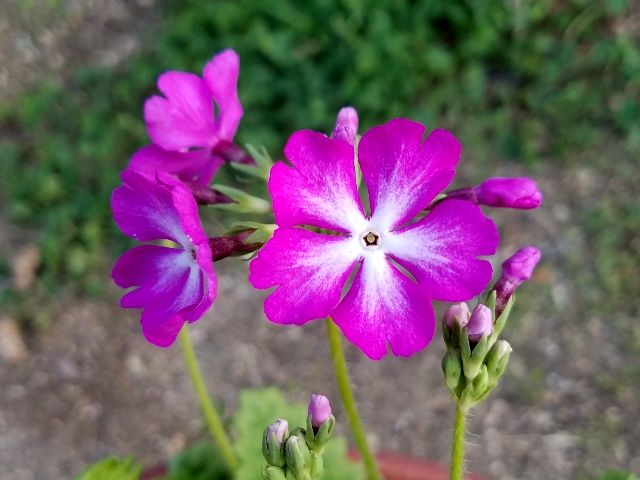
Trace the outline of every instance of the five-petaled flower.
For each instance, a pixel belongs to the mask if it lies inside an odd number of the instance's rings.
[[[129,168],[149,172],[161,171],[173,174],[185,181],[208,185],[224,160],[214,150],[220,142],[232,142],[244,112],[238,97],[237,84],[239,73],[239,57],[233,50],[227,49],[216,55],[205,65],[202,78],[195,74],[170,70],[159,77],[157,85],[164,96],[153,95],[145,102],[144,113],[147,130],[153,143],[142,148],[133,155]]]
[[[425,138],[425,126],[406,119],[394,119],[365,133],[356,148],[347,141],[312,131],[299,131],[290,136],[284,154],[293,166],[280,162],[271,169],[269,187],[278,229],[250,265],[250,282],[258,289],[277,287],[265,301],[264,310],[270,321],[282,324],[303,324],[311,320],[331,316],[347,338],[373,360],[386,356],[388,344],[395,355],[408,356],[424,348],[432,340],[435,324],[432,300],[462,301],[479,294],[491,279],[492,269],[490,262],[476,257],[494,254],[498,244],[498,234],[495,224],[483,215],[480,208],[468,201],[448,200],[440,203],[423,216],[424,211],[453,178],[461,149],[459,142],[446,130],[434,130]],[[354,160],[358,162],[368,192],[370,212],[366,213],[358,193]],[[358,265],[353,281],[349,282],[350,272]]]
[[[200,224],[196,203],[189,189],[180,181],[171,175],[160,172],[153,175],[143,175],[135,171],[125,170],[121,176],[123,184],[114,190],[111,202],[114,220],[123,233],[139,241],[169,241],[173,246],[147,244],[135,247],[123,254],[113,268],[112,277],[117,285],[124,288],[138,287],[122,296],[121,306],[125,308],[142,308],[141,321],[143,333],[149,342],[162,347],[171,345],[185,322],[193,322],[202,317],[211,306],[217,291],[217,280],[213,267],[212,256],[207,237]]]

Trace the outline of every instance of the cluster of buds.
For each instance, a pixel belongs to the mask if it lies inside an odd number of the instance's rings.
[[[324,472],[322,455],[325,447],[333,432],[335,424],[335,418],[332,414],[329,400],[324,395],[312,395],[308,409],[306,428],[298,427],[289,432],[287,420],[280,419],[267,427],[264,433],[262,445],[263,454],[267,462],[262,471],[263,480],[318,480],[322,477]]]
[[[486,305],[478,304],[471,313],[466,303],[462,303],[450,306],[444,317],[442,329],[447,351],[442,362],[446,385],[462,410],[467,410],[484,400],[497,385],[500,378],[505,371],[512,348],[508,342],[499,338],[508,320],[515,298],[513,294],[517,286],[530,278],[534,269],[540,258],[540,251],[534,247],[525,247],[504,262],[502,268],[502,275],[487,298]]]

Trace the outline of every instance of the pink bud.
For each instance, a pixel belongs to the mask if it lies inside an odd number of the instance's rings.
[[[478,204],[496,207],[502,207],[520,209],[533,209],[538,207],[542,204],[543,197],[534,180],[524,177],[507,178],[497,177],[493,177],[484,181],[474,189]]]
[[[282,444],[285,438],[288,434],[288,422],[283,419],[279,419],[268,427],[268,438],[272,433],[276,435],[275,436],[278,443]]]
[[[491,334],[493,329],[493,316],[490,309],[484,305],[481,304],[476,306],[471,316],[467,325],[469,341],[479,342],[482,338]]]
[[[308,408],[308,413],[311,417],[311,423],[313,427],[318,428],[326,421],[329,420],[332,414],[330,404],[328,398],[322,395],[312,394]]]
[[[526,246],[519,250],[502,264],[502,275],[494,287],[497,296],[496,305],[496,314],[501,313],[508,300],[513,294],[517,287],[525,281],[530,279],[535,268],[541,258],[541,253],[539,249],[534,246]]]
[[[333,138],[345,141],[351,145],[353,145],[357,134],[359,121],[357,111],[352,107],[344,107],[338,112],[336,124],[333,133]]]
[[[457,304],[450,306],[447,310],[445,314],[445,325],[449,328],[453,328],[455,324],[459,324],[460,328],[464,328],[467,324],[469,320],[470,315],[470,311],[465,301]]]

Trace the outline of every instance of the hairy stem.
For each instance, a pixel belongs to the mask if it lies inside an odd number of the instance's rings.
[[[466,411],[457,404],[454,422],[454,428],[452,442],[450,476],[450,480],[463,480],[464,464],[464,451],[465,431]]]

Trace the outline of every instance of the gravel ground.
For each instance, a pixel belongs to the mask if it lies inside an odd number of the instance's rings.
[[[584,258],[585,276],[591,268],[588,239],[575,218],[580,209],[620,190],[620,179],[586,168],[559,169],[550,162],[536,172],[503,165],[501,174],[537,176],[546,195],[545,205],[537,212],[498,212],[505,256],[526,242],[541,246],[545,260],[523,293],[506,336],[515,347],[507,376],[490,400],[475,410],[469,422],[469,470],[502,480],[594,478],[591,472],[616,467],[640,471],[640,427],[634,419],[639,417],[638,347],[640,332],[630,316],[618,315],[615,321],[583,306],[569,258]],[[0,479],[70,479],[87,464],[109,454],[135,454],[148,465],[171,456],[202,434],[199,412],[182,364],[178,347],[163,351],[149,346],[138,332],[136,314],[116,309],[116,291],[108,286],[104,301],[63,300],[49,330],[39,334],[18,336],[9,319],[0,315],[0,349],[10,353],[0,361]],[[207,382],[226,413],[234,410],[240,388],[276,385],[284,389],[292,400],[304,401],[310,391],[326,391],[333,398],[341,430],[346,433],[330,366],[322,321],[303,327],[278,327],[265,321],[261,313],[261,294],[251,290],[246,281],[246,265],[239,268],[237,259],[220,264],[220,294],[212,313],[192,328],[192,336],[205,369]],[[153,22],[152,1],[51,1],[48,8],[33,9],[38,2],[0,0],[4,15],[0,20],[0,93],[7,99],[45,77],[64,82],[65,72],[80,64],[117,64],[139,47],[132,18]],[[392,358],[372,363],[350,345],[347,354],[362,414],[376,448],[406,452],[447,462],[453,407],[442,381],[439,364],[444,350],[438,337],[431,347],[409,359]],[[0,244],[16,248],[24,243],[16,230],[0,220]],[[623,180],[631,194],[640,179],[636,177]],[[46,12],[53,14],[62,8],[65,13],[47,19]],[[77,54],[64,56],[72,43]],[[467,177],[477,172],[467,165]]]
[[[42,81],[61,82],[79,65],[97,65],[114,67],[140,48],[141,42],[139,25],[145,25],[145,30],[157,20],[156,0],[0,0],[0,96],[0,100],[9,100]]]

